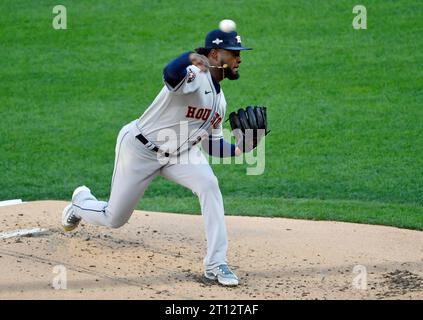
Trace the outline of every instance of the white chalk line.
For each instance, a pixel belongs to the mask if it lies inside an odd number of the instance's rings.
[[[25,202],[22,201],[22,199],[12,199],[14,200],[10,200],[0,201],[0,207],[4,206],[8,206],[21,204]]]
[[[21,229],[8,232],[6,232],[0,233],[0,239],[6,239],[16,237],[27,236],[38,235],[46,232],[50,230],[43,228],[33,228],[31,229]]]

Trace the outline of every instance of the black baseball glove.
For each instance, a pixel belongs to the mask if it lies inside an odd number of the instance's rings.
[[[237,141],[237,145],[244,153],[252,150],[257,147],[263,137],[267,135],[270,131],[268,129],[267,120],[266,107],[262,106],[249,106],[244,109],[242,108],[235,112],[230,113],[229,118],[230,126]]]

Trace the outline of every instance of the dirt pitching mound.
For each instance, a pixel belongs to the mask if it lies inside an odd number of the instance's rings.
[[[295,220],[278,218],[226,217],[229,236],[229,259],[231,267],[240,276],[241,284],[235,288],[227,288],[204,280],[202,276],[202,262],[206,247],[202,217],[198,216],[138,211],[134,213],[128,224],[119,229],[111,229],[93,226],[82,223],[76,232],[64,233],[60,226],[61,212],[67,203],[60,201],[39,201],[10,206],[0,207],[0,299],[221,299],[423,299],[423,232],[386,227],[333,222]],[[38,228],[34,234],[24,236],[17,234],[17,230]]]

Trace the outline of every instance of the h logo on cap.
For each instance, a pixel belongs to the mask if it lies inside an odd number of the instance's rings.
[[[224,41],[218,38],[217,38],[211,42],[214,43],[217,45],[218,45],[223,42],[224,42]]]

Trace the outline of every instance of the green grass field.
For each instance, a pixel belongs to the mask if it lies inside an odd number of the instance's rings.
[[[352,26],[354,1],[279,1],[275,0],[255,1],[60,1],[2,0],[0,4],[0,200],[19,198],[29,201],[43,199],[69,199],[74,188],[82,183],[88,185],[99,198],[107,199],[113,166],[115,139],[120,128],[143,113],[162,87],[162,69],[169,60],[183,52],[202,45],[206,33],[215,27],[222,18],[236,20],[244,45],[256,48],[242,55],[241,80],[223,83],[229,112],[247,104],[266,104],[272,132],[266,141],[266,170],[262,176],[246,176],[246,165],[215,165],[214,170],[219,179],[227,214],[251,215],[349,221],[389,225],[423,230],[423,1],[364,1],[368,12],[368,30],[354,30]],[[159,178],[152,183],[139,207],[143,209],[199,213],[198,201],[189,190]],[[52,29],[53,6],[60,3],[67,7],[68,30]]]

